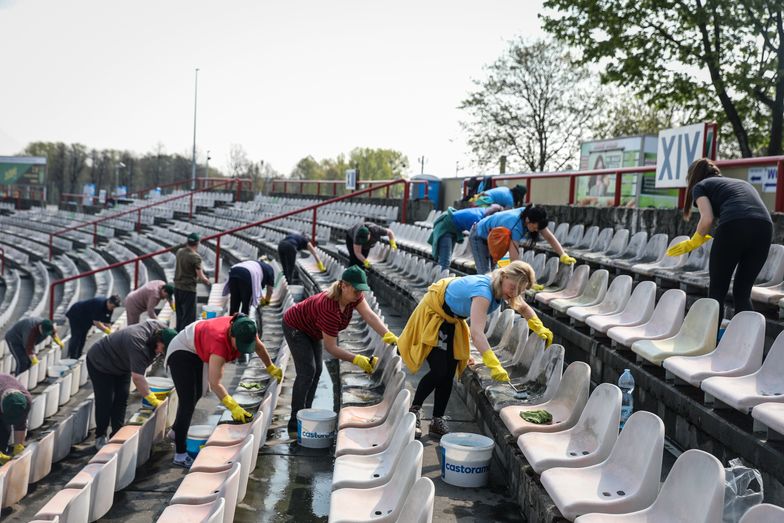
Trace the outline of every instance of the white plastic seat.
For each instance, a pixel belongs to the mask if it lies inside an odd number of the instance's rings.
[[[90,459],[89,463],[106,463],[116,456],[117,463],[116,472],[115,491],[122,490],[132,483],[135,478],[135,473],[137,462],[138,440],[138,426],[136,431],[127,431],[120,437],[109,442],[103,447]],[[127,426],[118,431],[118,435],[122,431],[132,426]]]
[[[33,453],[30,472],[29,483],[32,484],[36,483],[48,475],[51,471],[53,459],[55,432],[50,432],[45,434],[42,438],[29,444],[28,447],[31,448]]]
[[[705,379],[701,384],[701,388],[706,394],[706,400],[710,405],[712,397],[719,401],[718,407],[723,403],[742,412],[748,412],[756,405],[767,402],[784,402],[784,381],[782,377],[784,373],[784,331],[777,337],[770,349],[761,367],[754,373],[737,377],[713,377]]]
[[[632,272],[649,276],[660,270],[673,271],[678,269],[685,265],[688,260],[688,254],[684,254],[679,256],[667,256],[665,250],[660,258],[653,262],[637,264],[631,267]],[[671,240],[667,246],[669,248],[681,242],[689,239],[688,236],[677,236]]]
[[[51,521],[58,518],[64,523],[89,523],[90,497],[90,487],[85,487],[80,489],[68,488],[59,489],[50,500],[36,513],[35,517],[39,519]]]
[[[398,516],[402,510],[404,502],[416,481],[420,479],[423,449],[422,444],[417,441],[411,441],[404,449],[397,466],[390,481],[383,486],[366,489],[358,489],[346,488],[335,490],[331,493],[329,521],[333,523],[355,523],[372,521],[376,523],[389,523],[398,521]]]
[[[399,429],[403,421],[404,415],[408,412],[409,406],[408,402],[397,402],[392,405],[386,420],[379,425],[365,428],[348,427],[339,431],[336,438],[335,457],[347,454],[359,454],[363,455],[379,453],[388,447],[393,437],[395,431]]]
[[[567,284],[563,290],[552,292],[543,291],[536,294],[535,300],[543,304],[547,305],[552,301],[558,299],[565,299],[577,297],[581,294],[587,285],[590,269],[588,265],[579,265],[572,271]]]
[[[341,409],[338,418],[338,431],[350,427],[364,428],[376,426],[382,424],[386,420],[390,410],[395,403],[402,402],[410,404],[410,391],[403,389],[405,375],[402,371],[398,371],[391,379],[389,384],[386,385],[382,401],[374,405],[366,406],[349,406]]]
[[[664,436],[664,424],[658,416],[645,411],[639,411],[630,416],[607,459],[601,463],[583,468],[552,468],[542,473],[540,481],[564,517],[572,521],[578,516],[594,512],[612,514],[626,513],[644,509],[651,505],[657,497],[662,463]]]
[[[608,270],[600,269],[591,274],[589,280],[581,294],[573,298],[562,298],[549,301],[549,306],[556,310],[565,313],[570,307],[586,307],[595,305],[601,302],[605,295],[608,287],[609,275]]]
[[[601,523],[605,522],[642,523],[664,522],[671,523],[716,523],[722,520],[724,505],[724,486],[725,474],[721,462],[710,454],[700,450],[692,449],[680,454],[663,484],[659,493],[652,505],[640,511],[624,514],[588,514],[577,518],[574,523]]]
[[[228,470],[236,463],[241,464],[237,501],[238,504],[244,499],[247,489],[247,484],[250,471],[251,455],[254,444],[254,438],[253,434],[249,434],[244,442],[236,445],[228,446],[205,446],[199,453],[193,463],[190,470],[192,472],[220,472]]]
[[[679,289],[670,289],[664,293],[656,306],[650,319],[645,323],[634,326],[610,328],[606,333],[610,338],[621,345],[629,347],[635,342],[642,339],[663,339],[676,335],[683,321],[686,298],[685,292]]]
[[[753,372],[759,368],[762,362],[763,350],[765,335],[765,317],[759,313],[751,311],[743,311],[736,314],[729,323],[725,333],[714,351],[702,356],[676,356],[665,359],[662,365],[666,370],[668,377],[675,376],[697,388],[705,378],[716,376],[741,376]]]
[[[234,462],[231,467],[223,471],[215,472],[189,472],[178,487],[170,502],[173,505],[204,506],[221,499],[225,501],[222,520],[226,523],[230,523],[234,520],[234,516],[238,499],[242,465],[238,462]]]
[[[712,352],[716,347],[716,337],[718,330],[719,302],[710,298],[701,298],[694,303],[689,310],[677,334],[669,338],[657,340],[649,340],[645,339],[636,341],[631,348],[640,358],[657,365],[661,365],[664,360],[672,356],[700,356]]]
[[[644,281],[639,283],[635,286],[622,311],[614,314],[589,316],[585,321],[586,325],[599,332],[606,333],[611,327],[628,327],[642,324],[650,320],[654,310],[656,297],[656,284],[651,281]]]
[[[590,383],[590,366],[583,362],[574,362],[568,366],[564,372],[557,390],[553,398],[545,403],[533,406],[507,406],[500,410],[499,415],[511,434],[516,437],[527,432],[555,432],[568,429],[574,426],[578,420],[588,399]],[[553,417],[551,424],[537,424],[525,421],[520,416],[521,411],[531,411],[541,409],[547,410]]]
[[[157,523],[217,523],[221,522],[228,523],[229,520],[225,519],[225,512],[227,503],[223,498],[219,498],[214,501],[199,505],[194,505],[172,504],[168,506],[157,520]]]
[[[784,508],[775,505],[762,503],[764,504],[756,505],[748,510],[746,512],[740,520],[739,523],[781,523],[784,519]]]
[[[606,459],[609,455],[617,439],[622,395],[618,387],[607,382],[597,386],[590,396],[575,426],[563,431],[552,433],[532,432],[524,433],[518,437],[517,444],[532,467],[539,474],[548,469],[555,467],[585,467],[597,464]]]
[[[89,521],[95,521],[106,515],[113,503],[117,470],[117,456],[113,455],[106,463],[89,463],[66,484],[65,488],[79,489],[90,488],[90,498]]]
[[[766,402],[768,403],[762,403],[754,407],[752,411],[752,416],[754,419],[754,432],[762,432],[764,428],[767,432],[766,440],[771,441],[784,439],[784,403]]]
[[[400,426],[394,433],[388,447],[384,450],[376,454],[366,455],[345,454],[336,458],[332,477],[332,490],[343,488],[370,488],[380,486],[389,481],[397,465],[403,450],[409,442],[413,441],[416,421],[416,416],[408,411],[404,416]]]
[[[4,482],[4,486],[2,490],[2,508],[7,508],[17,503],[27,494],[32,460],[33,450],[28,447],[24,450],[22,454],[9,461],[0,468],[0,475],[4,478],[0,483]]]
[[[588,317],[595,315],[609,315],[621,312],[626,305],[631,293],[633,282],[631,276],[625,275],[618,275],[610,284],[603,298],[600,303],[593,305],[571,307],[566,311],[568,316],[572,317],[581,322],[585,322]]]
[[[668,243],[668,239],[667,234],[660,233],[651,236],[638,256],[630,259],[619,259],[614,262],[615,265],[624,269],[629,269],[636,265],[654,262],[660,260],[665,254]]]
[[[28,422],[27,424],[28,430],[34,430],[40,428],[44,421],[47,397],[46,394],[33,395],[33,399],[28,416]]]
[[[433,512],[435,488],[433,483],[429,478],[421,477],[412,486],[397,520],[400,523],[431,523]]]

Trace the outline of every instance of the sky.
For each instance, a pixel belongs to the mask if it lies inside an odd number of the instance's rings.
[[[89,147],[125,149],[141,154],[151,151],[160,143],[168,153],[192,154],[195,69],[199,67],[196,143],[200,164],[210,150],[210,165],[227,170],[231,144],[241,144],[252,161],[263,160],[286,175],[307,154],[319,160],[362,147],[398,149],[408,156],[410,174],[419,173],[418,157],[425,156],[424,172],[446,177],[475,174],[459,123],[464,114],[457,107],[472,87],[472,79],[483,77],[483,67],[501,55],[509,40],[520,34],[532,39],[543,36],[538,17],[542,1],[516,0],[399,0],[392,2],[365,0],[212,1],[0,0],[0,69],[0,156],[18,153],[30,141],[81,142]]]

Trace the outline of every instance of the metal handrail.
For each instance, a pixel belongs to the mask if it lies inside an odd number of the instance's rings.
[[[202,238],[202,241],[215,240],[215,280],[217,284],[220,273],[220,239],[224,236],[236,233],[254,227],[302,213],[312,211],[312,241],[315,241],[317,212],[318,208],[367,193],[387,185],[391,186],[399,184],[404,184],[404,192],[403,205],[401,211],[401,220],[405,222],[407,212],[406,208],[409,197],[411,180],[399,179],[387,182],[380,187],[368,188],[339,196],[298,209],[219,232]],[[152,252],[127,260],[110,264],[106,266],[79,274],[56,280],[50,283],[49,296],[49,316],[53,321],[55,306],[55,288],[68,282],[133,263],[135,268],[134,281],[134,288],[138,287],[139,263],[149,258],[171,252],[184,244]]]
[[[5,263],[5,253],[4,248],[0,247],[0,276],[4,275]]]
[[[68,232],[80,229],[87,226],[93,225],[93,246],[97,245],[97,227],[99,223],[118,218],[127,215],[137,213],[136,231],[141,228],[141,211],[180,199],[189,198],[189,220],[192,216],[193,210],[193,198],[194,194],[207,191],[216,188],[236,183],[237,179],[228,179],[220,183],[213,185],[208,188],[198,189],[187,193],[166,198],[147,204],[143,206],[101,217],[97,219],[61,229],[49,233],[49,259],[51,262],[53,255],[53,238]]]

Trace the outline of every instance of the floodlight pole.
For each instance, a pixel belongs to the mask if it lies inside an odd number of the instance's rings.
[[[196,186],[196,135],[197,113],[197,105],[198,83],[198,76],[199,68],[195,68],[195,79],[194,102],[193,134],[192,164],[191,190],[195,190]]]

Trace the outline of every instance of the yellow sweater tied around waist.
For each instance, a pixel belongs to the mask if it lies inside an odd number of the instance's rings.
[[[456,278],[444,278],[432,284],[425,295],[411,315],[402,333],[398,339],[398,349],[405,364],[412,373],[416,373],[426,359],[430,352],[438,343],[438,333],[444,321],[455,325],[453,345],[453,354],[458,363],[457,372],[458,376],[466,369],[470,355],[470,340],[468,323],[463,319],[459,319],[445,313],[443,307],[445,300],[445,294],[448,284]]]

